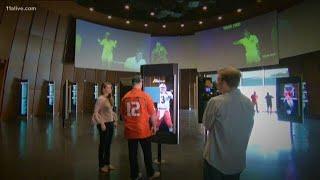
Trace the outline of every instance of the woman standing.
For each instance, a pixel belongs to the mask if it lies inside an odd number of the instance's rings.
[[[104,82],[101,87],[101,91],[102,95],[100,95],[96,102],[94,112],[92,119],[97,125],[98,131],[99,129],[100,140],[98,156],[99,162],[99,168],[101,172],[107,173],[111,170],[112,170],[116,169],[110,164],[110,155],[111,143],[114,130],[114,129],[117,125],[117,120],[116,115],[113,111],[113,107],[114,101],[112,95],[112,84],[108,82]]]

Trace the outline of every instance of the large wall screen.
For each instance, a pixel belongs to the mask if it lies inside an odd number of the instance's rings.
[[[75,66],[82,68],[101,69],[119,71],[131,71],[136,72],[140,71],[140,66],[144,64],[178,63],[180,68],[197,68],[199,72],[217,70],[223,67],[232,66],[240,68],[261,66],[278,64],[278,48],[276,12],[272,12],[258,17],[217,28],[199,32],[191,36],[161,37],[152,37],[148,34],[126,31],[95,24],[81,20],[77,20],[76,43]]]
[[[100,25],[81,20],[77,20],[76,25],[76,37],[75,66],[82,68],[101,69],[119,71],[131,71],[136,72],[140,71],[140,65],[147,64],[149,63],[149,59],[150,35],[142,33],[139,33],[121,30]]]
[[[273,12],[241,22],[236,23],[221,27],[200,32],[196,34],[199,40],[199,50],[198,71],[210,71],[219,69],[228,66],[232,66],[240,68],[262,66],[267,65],[278,64],[277,39],[277,33],[276,12]]]

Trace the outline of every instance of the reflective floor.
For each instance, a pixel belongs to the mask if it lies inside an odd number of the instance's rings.
[[[67,121],[63,127],[61,119],[35,119],[26,121],[16,120],[8,122],[1,122],[0,131],[0,179],[114,179],[125,180],[129,179],[129,167],[127,143],[123,136],[123,124],[118,128],[113,141],[111,163],[118,168],[109,174],[99,174],[97,164],[98,133],[96,128],[90,124],[89,116],[80,116],[75,120]],[[247,169],[241,174],[241,179],[264,179],[268,180],[281,179],[304,179],[309,180],[320,179],[320,120],[305,120],[303,124],[291,124],[287,122],[276,121],[276,114],[259,113],[255,117],[255,122],[247,153]],[[193,111],[181,111],[180,136],[180,145],[163,145],[162,154],[165,163],[160,166],[154,166],[161,171],[161,179],[166,180],[179,179],[202,180],[202,153],[204,141],[202,126],[197,123],[196,116]],[[157,151],[157,145],[153,144],[153,155],[156,159]],[[145,175],[144,166],[140,157],[140,164],[141,172]]]

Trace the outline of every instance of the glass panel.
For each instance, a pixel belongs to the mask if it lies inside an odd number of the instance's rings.
[[[265,70],[265,76],[264,74],[265,81],[265,85],[276,85],[276,78],[285,77],[289,77],[289,73],[288,68],[280,68],[278,69],[271,69]]]
[[[263,86],[263,76],[264,78],[263,70],[260,70],[256,71],[250,71],[242,72],[242,78],[241,85],[244,86]]]

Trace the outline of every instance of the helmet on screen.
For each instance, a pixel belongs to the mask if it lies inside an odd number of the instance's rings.
[[[163,83],[162,82],[159,86],[161,94],[162,93],[163,93],[167,91],[167,88],[165,84]]]

